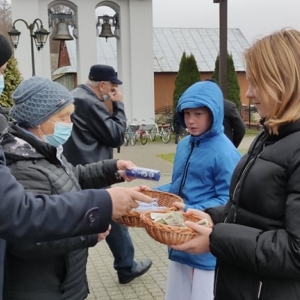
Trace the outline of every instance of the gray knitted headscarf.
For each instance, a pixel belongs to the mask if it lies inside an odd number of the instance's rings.
[[[14,103],[10,113],[13,119],[17,121],[20,126],[27,128],[33,128],[51,118],[55,114],[60,111],[74,101],[73,97],[65,87],[58,83],[42,77],[35,76],[23,81],[22,81],[15,91],[12,96]]]

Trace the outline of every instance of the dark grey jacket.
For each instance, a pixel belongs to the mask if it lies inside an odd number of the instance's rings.
[[[82,300],[86,298],[88,293],[87,278],[86,280],[87,247],[93,246],[97,243],[98,235],[82,236],[50,242],[25,244],[21,243],[7,243],[6,268],[4,290],[5,299],[15,299],[24,300],[43,299],[48,300],[63,299]],[[25,189],[36,194],[61,194],[66,192],[79,191],[81,187],[86,188],[90,187],[99,188],[117,182],[114,174],[117,169],[115,160],[105,161],[90,165],[73,167],[67,163],[63,155],[59,161],[56,156],[56,149],[25,132],[14,125],[3,137],[2,145],[7,157],[7,162],[12,173]]]
[[[269,135],[266,131],[260,134],[250,148],[249,153],[242,158],[233,174],[230,193],[230,200],[226,207],[212,208],[208,210],[216,224],[210,238],[210,250],[217,259],[215,300],[252,300],[256,299],[265,300],[300,300],[300,121],[280,127],[279,135]]]
[[[119,101],[115,101],[112,103],[113,107],[113,113],[111,114],[103,103],[99,100],[94,92],[86,85],[82,84],[72,91],[75,102],[75,112],[72,117],[73,125],[72,135],[64,146],[64,154],[69,162],[74,165],[95,162],[105,159],[111,159],[113,156],[113,148],[116,148],[123,144],[126,127],[126,120],[123,103]]]
[[[246,131],[246,127],[234,103],[231,101],[224,99],[224,119],[223,124],[224,128],[224,132],[228,138],[232,141],[236,148],[238,147],[242,140],[244,136]]]
[[[105,231],[111,221],[112,209],[112,204],[111,199],[107,191],[103,190],[88,190],[84,191],[51,196],[43,195],[34,195],[30,193],[25,193],[23,188],[11,174],[9,169],[6,166],[6,162],[1,146],[0,148],[0,252],[0,299],[2,299],[3,281],[4,259],[6,244],[5,240],[13,242],[38,241],[52,240],[57,239],[84,234],[91,234]],[[70,218],[66,218],[69,214]]]
[[[8,127],[9,123],[9,118],[8,113],[9,115],[9,110],[8,108],[2,107],[0,105],[0,134]]]

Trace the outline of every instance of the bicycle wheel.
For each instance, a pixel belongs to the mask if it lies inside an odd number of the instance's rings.
[[[130,142],[132,146],[136,145],[137,139],[136,138],[136,134],[134,133],[130,138]]]
[[[128,146],[129,140],[129,135],[127,132],[124,136],[124,144],[123,142],[124,146]]]
[[[142,131],[140,135],[141,144],[144,145],[147,143],[148,139],[147,133],[144,131]]]
[[[155,141],[157,133],[157,128],[155,127],[153,127],[150,131],[149,137],[151,141]]]
[[[169,143],[169,142],[171,138],[171,132],[169,128],[164,128],[161,133],[161,138],[164,143]]]

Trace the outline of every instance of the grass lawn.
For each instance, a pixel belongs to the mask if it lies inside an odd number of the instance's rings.
[[[175,153],[169,153],[165,154],[159,154],[156,156],[168,162],[173,163],[174,163],[174,159]]]
[[[245,136],[251,136],[256,135],[261,131],[254,129],[248,129],[247,127]]]
[[[239,150],[240,154],[243,155],[247,153],[247,149],[243,149]]]

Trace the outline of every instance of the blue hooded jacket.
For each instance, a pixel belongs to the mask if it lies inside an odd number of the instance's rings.
[[[186,137],[178,144],[175,157],[171,183],[158,187],[157,190],[170,192],[178,195],[183,198],[185,205],[185,211],[189,208],[203,210],[208,207],[224,205],[229,198],[229,187],[232,174],[241,156],[233,144],[225,135],[223,126],[224,110],[223,95],[217,84],[209,81],[197,82],[185,91],[178,101],[177,112],[181,123],[185,127],[183,112],[184,109],[205,107],[209,108],[212,114],[212,125],[210,129],[202,135],[196,136],[191,135]],[[211,253],[206,254],[192,255],[185,252],[169,249],[169,258],[174,261],[199,269],[208,270],[214,270],[215,266],[215,259]]]

